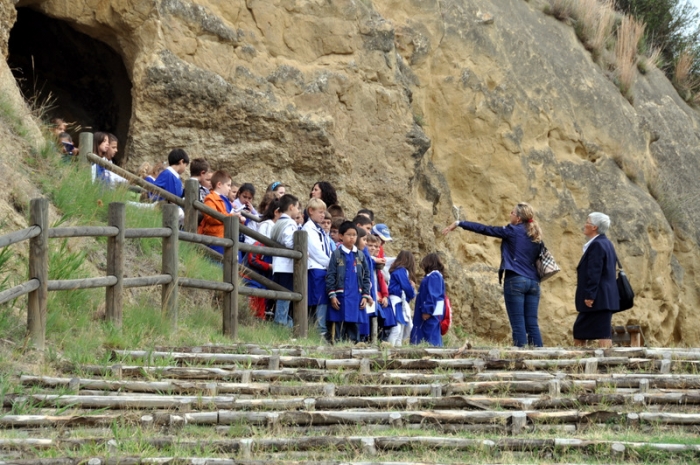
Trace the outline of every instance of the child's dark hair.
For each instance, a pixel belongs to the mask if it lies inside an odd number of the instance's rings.
[[[262,214],[261,219],[263,221],[271,219],[274,219],[275,211],[279,209],[280,204],[278,199],[275,197],[274,199],[270,200]]]
[[[444,267],[438,254],[436,253],[430,253],[423,258],[420,264],[421,269],[423,270],[426,275],[433,271],[439,271],[441,274],[444,273]]]
[[[331,224],[331,229],[334,229],[339,230],[340,226],[345,222],[348,221],[344,218],[335,217],[337,218],[333,218]]]
[[[240,198],[241,194],[244,192],[250,192],[253,197],[255,196],[256,189],[252,183],[243,183],[239,188],[237,192],[236,198]]]
[[[321,198],[326,205],[333,205],[337,204],[337,195],[334,187],[328,182],[324,181],[321,181],[314,184],[314,186],[318,186],[321,191]]]
[[[103,143],[105,138],[109,139],[107,134],[108,133],[99,131],[94,133],[93,140],[93,153],[98,156],[101,156],[99,152],[99,145]]]
[[[372,225],[372,220],[366,216],[359,214],[351,221],[355,224],[359,226],[370,225]]]
[[[405,268],[408,272],[410,280],[416,282],[415,275],[415,260],[413,255],[410,251],[403,250],[399,252],[399,253],[389,269],[390,273],[399,268]]]
[[[336,204],[332,204],[329,206],[327,205],[330,205],[326,203],[327,207],[327,211],[331,214],[332,217],[337,217],[344,218],[345,216],[342,207]]]
[[[279,205],[278,207],[281,213],[286,213],[291,206],[300,203],[297,197],[290,194],[286,194],[279,199]],[[240,186],[239,193],[243,187],[244,186]]]
[[[258,212],[262,212],[266,211],[267,207],[271,201],[277,199],[277,197],[274,191],[266,191],[258,207]]]
[[[275,192],[281,187],[286,187],[285,185],[278,181],[276,181],[272,183],[267,187],[266,192]]]
[[[109,143],[110,142],[118,142],[118,138],[113,134],[111,133],[107,133]]]
[[[222,183],[222,184],[231,179],[231,177],[226,171],[220,170],[221,171],[217,171],[212,175],[211,182],[212,190],[216,189],[217,185],[217,184]]]
[[[360,209],[357,213],[357,216],[364,215],[368,217],[373,223],[374,221],[374,213],[373,211],[369,209],[363,208],[364,209]]]
[[[358,235],[358,239],[362,238],[368,235],[367,231],[366,230],[362,228],[356,227]]]
[[[356,232],[358,228],[356,228],[355,224],[350,221],[343,221],[340,225],[338,229],[339,234],[343,235],[348,231],[353,228]]]
[[[191,176],[196,177],[200,176],[210,170],[210,165],[205,159],[201,158],[196,158],[191,161],[190,168],[190,172]]]
[[[66,138],[67,139],[72,143],[72,138],[69,133],[65,132],[61,132],[58,136],[59,140],[60,139]]]
[[[181,148],[177,148],[172,150],[168,155],[168,164],[171,166],[179,164],[180,162],[184,160],[186,166],[190,161],[189,157],[185,150]]]

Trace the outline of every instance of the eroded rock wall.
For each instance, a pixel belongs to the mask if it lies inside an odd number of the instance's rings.
[[[669,204],[682,195],[692,197],[698,172],[698,115],[681,101],[658,69],[638,78],[634,106],[627,102],[576,39],[572,28],[544,15],[539,1],[433,0],[234,0],[228,1],[30,0],[17,3],[64,21],[113,47],[123,58],[133,84],[130,134],[126,149],[132,169],[144,160],[162,160],[172,147],[183,146],[194,156],[208,157],[216,167],[228,169],[238,181],[253,181],[259,188],[279,178],[304,199],[315,180],[333,181],[348,213],[363,205],[373,208],[397,238],[393,252],[403,248],[422,254],[434,250],[444,251],[449,263],[449,289],[457,308],[456,323],[476,334],[509,341],[509,328],[495,271],[499,262],[499,243],[467,232],[442,239],[438,231],[453,218],[453,204],[461,208],[462,218],[493,224],[505,224],[514,203],[527,200],[536,207],[549,245],[564,271],[543,286],[540,320],[547,345],[570,342],[576,267],[584,240],[581,229],[588,212],[602,210],[613,218],[612,236],[639,296],[635,309],[615,318],[615,323],[640,322],[650,343],[700,343],[700,336],[692,323],[697,313],[698,221],[684,214],[675,219],[677,233],[669,226]],[[649,193],[662,184],[657,173],[677,173],[663,187],[672,199],[663,205]],[[495,16],[492,24],[480,22],[484,12]]]

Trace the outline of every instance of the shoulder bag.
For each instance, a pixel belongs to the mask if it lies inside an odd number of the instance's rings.
[[[539,256],[535,264],[540,281],[543,282],[553,276],[561,270],[550,251],[546,247],[542,241]]]
[[[619,267],[618,275],[616,281],[620,299],[619,310],[612,312],[615,313],[627,310],[633,307],[634,303],[634,292],[620,262],[616,257],[617,266]]]

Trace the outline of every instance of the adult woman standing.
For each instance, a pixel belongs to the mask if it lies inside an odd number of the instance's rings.
[[[522,347],[528,344],[537,347],[543,346],[542,340],[538,324],[538,308],[540,296],[540,281],[535,265],[542,246],[542,233],[538,224],[534,219],[534,210],[528,203],[518,203],[510,213],[510,223],[504,227],[488,226],[474,222],[463,221],[453,223],[442,231],[445,236],[459,226],[466,230],[493,237],[501,238],[501,263],[499,269],[499,283],[505,273],[504,290],[504,298],[512,332],[514,346]]]
[[[598,340],[600,348],[607,348],[612,346],[611,336],[612,332],[611,322],[612,314],[619,309],[619,295],[616,280],[616,270],[617,256],[612,243],[605,235],[610,226],[610,218],[605,214],[598,212],[592,212],[587,219],[583,231],[588,240],[583,247],[583,255],[577,267],[577,285],[575,297],[575,304],[578,315],[573,327],[574,342],[576,346],[584,346],[588,340]]]

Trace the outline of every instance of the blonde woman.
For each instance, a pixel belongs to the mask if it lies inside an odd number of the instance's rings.
[[[504,295],[506,307],[512,331],[514,346],[523,347],[528,344],[540,348],[543,344],[538,324],[538,308],[540,296],[540,281],[535,264],[542,246],[542,235],[540,227],[534,218],[534,209],[528,203],[518,203],[510,213],[510,223],[505,226],[487,226],[479,223],[466,221],[455,222],[442,231],[445,236],[458,227],[480,234],[502,239],[501,250],[501,263],[499,269],[499,283],[505,274],[504,287]]]

